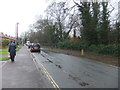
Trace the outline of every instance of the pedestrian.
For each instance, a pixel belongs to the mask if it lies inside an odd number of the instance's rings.
[[[16,45],[15,40],[11,40],[11,43],[9,45],[9,49],[8,50],[10,54],[10,58],[13,63],[14,61],[14,59],[16,55]]]

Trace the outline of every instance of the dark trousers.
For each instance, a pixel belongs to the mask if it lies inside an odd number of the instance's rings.
[[[12,61],[14,61],[15,55],[10,55],[11,62]]]

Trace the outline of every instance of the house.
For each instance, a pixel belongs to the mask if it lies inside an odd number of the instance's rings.
[[[0,33],[0,45],[1,45],[3,41],[7,39],[12,40],[10,39],[14,39],[16,38],[9,35],[5,34],[1,32]]]

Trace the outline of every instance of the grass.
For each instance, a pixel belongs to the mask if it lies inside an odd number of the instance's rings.
[[[3,54],[8,54],[8,49],[0,49],[0,54],[5,55]]]
[[[22,47],[22,45],[21,45],[17,47],[16,51],[19,51]]]
[[[0,55],[6,55],[7,54],[8,55],[9,54],[8,49],[8,48],[4,49],[0,49]],[[0,57],[0,61],[4,61],[9,60],[9,57]],[[17,47],[16,51],[19,51],[22,47],[22,45],[21,45]]]
[[[9,57],[2,57],[1,59],[0,57],[0,61],[4,61],[9,60]]]
[[[0,49],[0,54],[4,55],[5,54],[9,54],[8,49],[8,48],[4,49]],[[17,47],[16,51],[19,51],[21,49],[22,45],[21,45]]]

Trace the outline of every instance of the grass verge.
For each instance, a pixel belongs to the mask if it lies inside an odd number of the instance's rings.
[[[22,47],[22,45],[19,45],[16,50],[17,51],[19,51]]]
[[[1,55],[8,54],[8,49],[2,49],[4,50],[0,49],[0,53]]]
[[[9,57],[2,57],[1,59],[0,57],[0,61],[4,61],[9,60]]]
[[[8,55],[9,54],[8,49],[9,48],[5,49],[2,49],[4,50],[0,49],[0,55],[6,55],[7,54]],[[0,61],[4,61],[9,60],[9,57],[0,57]],[[22,45],[21,45],[17,47],[16,51],[19,51],[22,47]]]
[[[9,54],[8,49],[9,48],[5,49],[0,49],[0,55]],[[17,47],[16,51],[19,51],[22,47],[22,45],[21,45]]]

